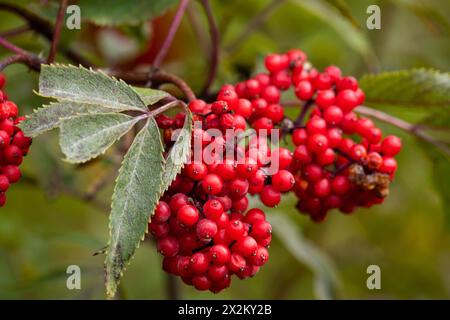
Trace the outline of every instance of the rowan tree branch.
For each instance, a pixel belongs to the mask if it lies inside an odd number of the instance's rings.
[[[190,0],[181,0],[176,12],[175,16],[171,24],[167,35],[158,53],[155,58],[151,69],[151,73],[154,71],[159,69],[163,61],[166,56],[171,45],[180,24],[185,11]]]
[[[205,12],[208,21],[211,40],[210,57],[208,72],[205,84],[203,89],[201,92],[201,96],[205,95],[209,95],[209,91],[213,83],[217,73],[219,62],[219,34],[216,22],[214,18],[212,10],[210,5],[209,0],[201,0],[200,2]]]
[[[60,39],[61,31],[64,20],[65,13],[68,1],[66,0],[61,0],[60,3],[57,17],[54,29],[52,42],[51,44],[51,48],[47,59],[47,63],[51,63],[54,62],[58,45]]]

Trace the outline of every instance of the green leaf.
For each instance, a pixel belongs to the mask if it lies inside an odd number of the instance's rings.
[[[439,150],[435,147],[427,143],[423,142],[420,144],[425,152],[426,155],[429,156],[433,163],[433,180],[437,191],[441,194],[442,202],[448,225],[450,226],[450,179],[448,178],[450,175],[450,155],[444,153]]]
[[[188,160],[190,155],[191,146],[192,124],[192,116],[191,112],[187,108],[186,113],[185,121],[183,127],[179,132],[177,139],[175,143],[172,147],[166,159],[166,163],[163,176],[163,181],[162,192],[164,192],[168,189],[172,182]]]
[[[57,127],[61,124],[63,118],[70,118],[81,115],[87,114],[110,113],[112,109],[96,105],[83,104],[71,102],[63,102],[61,103],[50,103],[50,105],[34,110],[34,113],[19,124],[19,127],[23,130],[25,135],[29,137],[35,137],[47,131]]]
[[[413,69],[411,70],[388,72],[363,76],[359,82],[366,95],[366,104],[373,106],[390,106],[413,107],[450,107],[450,73],[444,73],[433,70],[421,69]]]
[[[351,23],[354,27],[359,28],[360,28],[360,25],[353,15],[348,4],[345,0],[325,0],[327,3],[337,9],[341,15]]]
[[[338,273],[335,266],[328,256],[327,256],[310,241],[303,238],[300,229],[296,227],[295,222],[291,221],[285,214],[279,213],[271,213],[268,218],[274,230],[274,234],[280,239],[287,249],[297,260],[310,268],[315,273],[315,291],[318,298],[323,299],[331,299],[335,298],[337,290],[340,284]]]
[[[110,113],[103,114],[83,115],[71,118],[63,121],[60,127],[60,146],[63,153],[67,156],[67,161],[75,163],[82,163],[94,158],[103,153],[117,140],[130,130],[139,119],[122,114]]]
[[[113,109],[112,111],[118,112],[128,110],[136,110],[140,111],[147,110],[146,106],[135,91],[129,85],[122,81],[109,76],[100,71],[89,70],[81,66],[77,67],[70,65],[42,65],[39,82],[39,94],[43,96],[71,102],[94,104]]]
[[[116,183],[112,200],[112,208],[110,218],[110,238],[105,265],[106,292],[109,299],[114,296],[122,274],[147,230],[149,219],[156,206],[161,194],[162,176],[164,168],[164,160],[162,156],[163,148],[157,124],[153,118],[149,118],[143,129],[139,132],[124,159]]]
[[[113,25],[136,24],[145,21],[149,21],[154,17],[160,15],[169,8],[177,3],[177,0],[109,0],[107,4],[102,0],[81,0],[79,3],[83,18],[91,21],[99,25]]]
[[[132,87],[134,91],[138,94],[140,98],[144,103],[146,105],[152,105],[165,98],[171,96],[167,92],[160,90],[153,89],[147,88],[136,87]]]

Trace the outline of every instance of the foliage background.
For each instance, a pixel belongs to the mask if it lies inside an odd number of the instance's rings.
[[[294,234],[302,233],[304,238],[295,246],[308,251],[311,244],[331,261],[329,266],[340,280],[334,290],[330,290],[313,255],[310,265],[300,258],[275,234],[269,262],[255,278],[244,281],[233,281],[232,287],[219,295],[199,292],[179,283],[182,298],[205,299],[300,299],[329,297],[366,299],[427,298],[450,298],[450,212],[443,206],[442,193],[448,195],[449,190],[440,190],[433,182],[433,164],[424,149],[410,136],[390,126],[379,124],[386,133],[402,136],[404,148],[398,158],[399,169],[389,197],[382,206],[359,210],[351,218],[334,211],[323,224],[316,225],[293,209],[295,202],[294,196],[286,196],[279,207],[270,214],[281,215],[295,222]],[[256,69],[263,54],[298,47],[303,49],[318,69],[330,64],[341,66],[344,72],[358,77],[369,72],[425,67],[448,71],[450,51],[450,6],[448,1],[391,0],[387,1],[346,1],[355,20],[362,28],[342,29],[342,16],[330,4],[336,1],[285,1],[270,15],[265,23],[232,51],[226,50],[248,23],[269,1],[212,1],[213,10],[221,31],[221,60],[217,84],[235,81]],[[63,191],[90,190],[101,176],[111,174],[112,165],[102,160],[79,168],[63,163],[54,133],[37,138],[23,166],[24,179],[8,191],[8,203],[0,212],[0,298],[54,299],[104,299],[103,256],[91,256],[107,242],[108,232],[107,212],[79,200]],[[174,7],[152,23],[116,28],[98,28],[84,22],[80,31],[63,29],[62,47],[75,48],[100,65],[133,68],[139,62],[150,62],[169,25],[174,12]],[[185,17],[164,67],[182,77],[195,89],[201,88],[206,66],[202,45],[208,45],[207,26],[200,6],[192,0],[191,11],[206,37],[205,44],[197,39],[189,19]],[[161,270],[161,258],[156,252],[152,242],[148,241],[138,250],[122,281],[120,298],[162,299],[167,297],[167,278]],[[5,70],[8,80],[6,91],[26,114],[42,102],[33,92],[37,87],[38,75],[20,65],[12,65]],[[49,46],[45,39],[33,33],[26,33],[11,40],[30,51],[46,54]],[[369,31],[365,29],[366,9],[369,4],[379,4],[382,14],[382,30]],[[383,110],[413,122],[431,112],[424,108],[401,108],[386,106]],[[369,291],[366,286],[366,267],[372,264],[380,265],[382,272],[382,290]],[[82,290],[66,290],[66,267],[73,263],[82,268]],[[0,30],[7,30],[24,24],[17,16],[0,11]],[[37,1],[32,3],[39,14],[52,17],[52,3],[42,8]],[[99,193],[99,199],[109,202],[112,186]],[[444,162],[448,175],[441,176],[441,182],[450,179],[449,162]],[[288,234],[293,231],[282,228],[274,231]],[[325,293],[318,289],[317,283],[325,284]],[[10,54],[0,48],[1,58]],[[28,6],[29,1],[14,1]]]

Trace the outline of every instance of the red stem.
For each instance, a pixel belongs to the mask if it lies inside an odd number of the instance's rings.
[[[208,95],[217,73],[219,58],[219,34],[218,30],[212,11],[210,4],[208,0],[201,0],[200,2],[203,7],[208,21],[210,34],[211,38],[211,49],[208,74],[205,85],[202,91],[202,95]]]
[[[181,0],[178,8],[174,18],[171,24],[167,35],[162,46],[161,47],[153,63],[152,70],[158,70],[161,65],[168,52],[169,49],[173,41],[175,35],[181,22],[183,16],[189,1],[190,0]]]
[[[61,0],[57,17],[53,34],[53,38],[50,51],[48,56],[47,63],[51,63],[54,62],[58,45],[60,38],[62,26],[64,20],[65,12],[67,5],[68,1],[66,0]]]
[[[9,42],[9,41],[2,37],[0,37],[0,46],[2,46],[8,50],[17,54],[21,55],[25,55],[26,56],[30,54],[26,51],[20,48]]]

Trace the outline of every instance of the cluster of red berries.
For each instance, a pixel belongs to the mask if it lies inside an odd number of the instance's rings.
[[[163,263],[163,269],[170,274],[180,276],[185,283],[193,286],[199,290],[209,290],[216,293],[230,286],[232,274],[242,279],[255,275],[261,266],[267,262],[269,256],[267,248],[271,240],[271,225],[266,221],[264,212],[259,209],[251,209],[246,214],[228,211],[219,198],[211,198],[202,205],[193,203],[185,194],[178,193],[170,197],[163,198],[169,202],[161,200],[158,205],[149,227],[150,232],[157,238],[157,250],[164,256]]]
[[[161,200],[149,226],[149,230],[158,240],[158,251],[164,255],[163,269],[170,273],[181,276],[184,282],[201,290],[219,291],[229,286],[232,273],[241,278],[253,276],[268,259],[267,249],[271,239],[271,227],[260,209],[248,209],[248,195],[258,195],[264,206],[273,207],[279,204],[282,194],[293,190],[299,199],[297,209],[308,214],[315,221],[322,221],[330,209],[336,208],[349,214],[356,206],[369,206],[383,201],[397,167],[394,157],[401,149],[401,140],[393,135],[382,139],[382,132],[371,120],[359,117],[352,111],[364,101],[364,95],[355,78],[342,76],[339,68],[331,66],[320,73],[307,62],[307,57],[301,50],[293,49],[284,54],[272,54],[265,57],[267,71],[235,85],[224,85],[213,102],[209,103],[199,99],[189,102],[189,108],[198,127],[194,125],[191,160],[176,178]],[[184,122],[185,114],[180,112],[174,118],[160,114],[156,119],[159,127],[163,130],[166,149],[170,148]],[[286,118],[280,101],[282,93],[293,87],[302,109],[296,122]],[[291,134],[295,150],[272,146],[274,134],[278,138],[285,134]],[[240,134],[251,128],[257,133],[245,143],[240,143]],[[220,135],[211,134],[210,128],[219,131]],[[200,147],[201,159],[194,155]],[[227,135],[230,130],[236,135]]]
[[[0,208],[6,203],[6,192],[11,184],[16,183],[21,177],[21,173],[19,167],[23,160],[23,156],[27,154],[31,143],[31,139],[24,136],[23,132],[16,125],[25,118],[21,117],[18,117],[18,107],[13,102],[8,100],[6,94],[2,91],[6,81],[5,76],[0,73]]]
[[[236,88],[228,84],[219,91],[216,102],[208,103],[200,99],[190,102],[189,107],[193,114],[195,126],[193,131],[191,160],[173,182],[161,200],[149,226],[149,230],[158,240],[158,251],[165,256],[162,267],[169,273],[181,276],[184,282],[201,290],[210,290],[216,293],[229,286],[233,274],[242,279],[256,274],[261,266],[268,260],[268,247],[271,240],[271,225],[266,221],[264,211],[255,208],[248,210],[249,201],[247,196],[258,194],[265,205],[271,207],[276,206],[281,201],[281,194],[291,190],[295,182],[294,175],[287,169],[293,161],[292,153],[284,148],[271,149],[269,138],[254,134],[246,143],[240,144],[234,140],[250,126],[258,130],[265,129],[268,135],[275,124],[284,118],[282,106],[277,105],[268,116],[256,112],[250,100],[238,96]],[[179,128],[183,126],[185,114],[180,113],[173,118],[162,114],[155,119],[162,130],[167,150],[171,146]],[[269,178],[268,168],[275,157],[279,165],[276,173]],[[201,159],[196,158],[196,147],[200,147]],[[211,134],[211,129],[216,130],[220,135]]]
[[[309,214],[314,221],[322,221],[330,209],[339,209],[345,213],[350,213],[358,206],[369,207],[374,204],[382,203],[389,191],[389,183],[393,179],[397,166],[394,156],[401,151],[401,140],[395,136],[388,136],[383,139],[381,130],[369,119],[358,116],[352,111],[364,102],[365,96],[354,77],[342,75],[341,70],[335,66],[329,66],[321,73],[307,64],[305,54],[298,50],[292,50],[284,54],[271,54],[266,57],[265,65],[270,75],[271,82],[278,90],[286,90],[292,86],[298,99],[302,102],[302,110],[297,121],[291,123],[292,141],[295,146],[292,165],[289,170],[295,175],[295,184],[294,191],[299,199],[297,207],[301,212]],[[310,109],[311,111],[304,125],[303,118]]]

